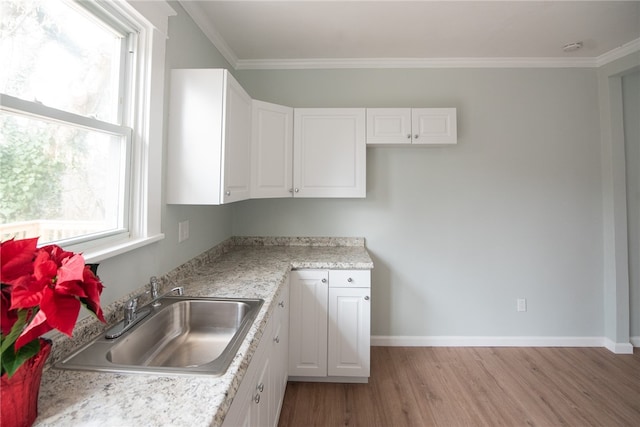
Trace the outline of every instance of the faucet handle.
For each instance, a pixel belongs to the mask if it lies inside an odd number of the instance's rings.
[[[136,319],[136,315],[138,303],[138,296],[132,298],[125,303],[124,310],[124,318],[125,326],[131,322]]]
[[[152,276],[150,279],[150,288],[151,298],[154,299],[158,297],[159,287],[159,282],[156,276]]]
[[[135,297],[133,297],[129,300],[127,302],[125,306],[126,309],[133,310],[135,311],[136,310],[138,305],[138,301],[139,297],[137,296]]]

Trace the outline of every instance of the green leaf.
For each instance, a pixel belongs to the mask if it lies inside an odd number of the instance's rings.
[[[0,355],[4,361],[5,353],[9,348],[13,354],[13,345],[19,336],[22,332],[26,324],[27,314],[28,316],[28,310],[21,309],[23,310],[18,310],[18,318],[16,322],[13,326],[10,332],[7,336],[1,336]]]
[[[11,345],[10,351],[5,351],[2,355],[2,371],[7,373],[7,377],[11,377],[22,364],[29,359],[37,354],[40,350],[40,339],[36,339],[21,347],[20,350],[16,353]]]

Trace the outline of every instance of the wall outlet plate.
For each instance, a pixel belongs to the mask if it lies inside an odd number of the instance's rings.
[[[526,312],[527,310],[526,299],[522,298],[518,298],[520,299],[517,299],[517,311],[520,312]]]
[[[189,220],[185,220],[178,223],[178,242],[180,243],[188,239],[189,237]]]

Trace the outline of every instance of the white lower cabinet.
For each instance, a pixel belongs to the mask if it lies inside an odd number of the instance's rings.
[[[266,326],[259,344],[223,423],[223,427],[273,427],[277,426],[286,386],[287,378],[289,303],[289,288],[287,284],[281,291],[277,300],[277,305]]]
[[[322,377],[327,376],[327,330],[328,286],[328,270],[300,270],[290,272],[290,296],[291,302],[290,313],[289,376]]]
[[[298,270],[291,273],[291,290],[289,360],[289,380],[352,382],[366,382],[370,374],[370,270]]]
[[[327,376],[369,377],[370,373],[369,355],[370,349],[370,288],[329,288],[328,356]]]

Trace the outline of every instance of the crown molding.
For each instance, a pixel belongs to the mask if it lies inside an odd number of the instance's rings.
[[[294,59],[272,60],[237,60],[237,69],[242,70],[275,69],[345,69],[350,68],[354,69],[361,68],[592,68],[598,66],[596,58],[347,58],[343,59]]]
[[[604,54],[596,58],[596,62],[598,67],[605,65],[616,60],[625,56],[636,52],[640,52],[640,37],[627,43]]]
[[[238,68],[238,58],[233,50],[208,20],[204,11],[198,2],[184,0],[180,0],[179,3],[211,42],[235,70]]]
[[[640,37],[597,57],[508,57],[480,58],[474,57],[464,58],[320,58],[298,59],[271,59],[249,60],[239,59],[233,50],[220,34],[208,20],[200,2],[185,0],[179,0],[179,3],[211,42],[235,70],[260,70],[315,69],[338,69],[411,68],[597,68],[630,54],[640,51]]]

